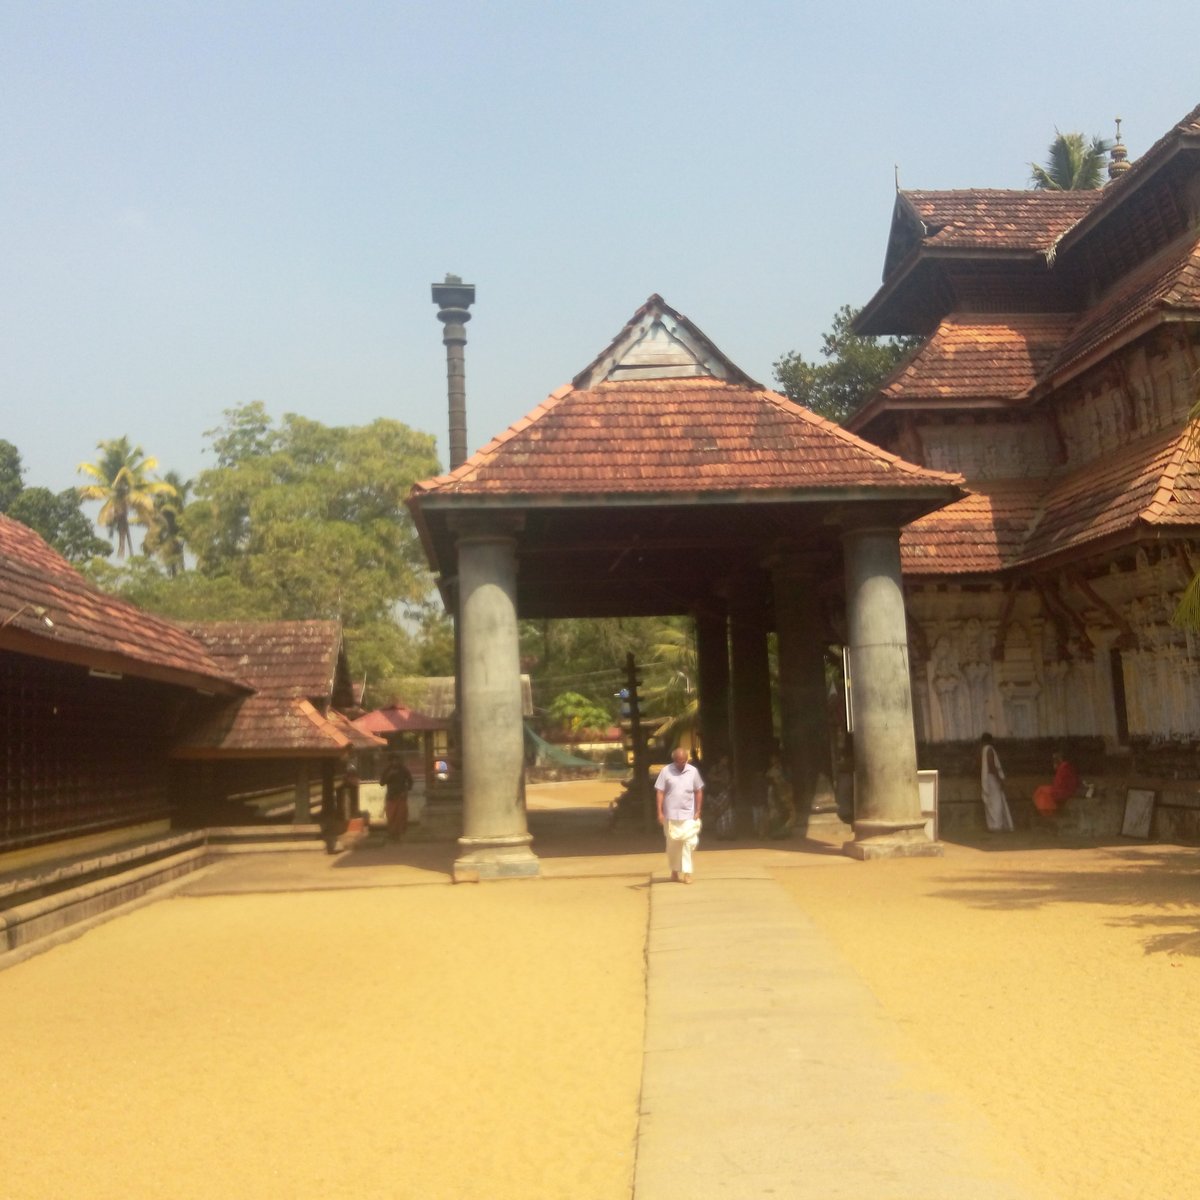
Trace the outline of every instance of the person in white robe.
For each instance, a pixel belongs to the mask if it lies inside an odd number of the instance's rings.
[[[1014,827],[1003,784],[1004,772],[990,733],[984,733],[981,738],[981,791],[987,829],[993,832],[1012,831]]]

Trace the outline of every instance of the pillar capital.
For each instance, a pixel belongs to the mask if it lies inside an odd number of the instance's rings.
[[[456,544],[460,547],[466,543],[493,543],[514,542],[524,527],[524,517],[520,514],[463,514],[450,516],[447,523],[450,530],[454,532]]]

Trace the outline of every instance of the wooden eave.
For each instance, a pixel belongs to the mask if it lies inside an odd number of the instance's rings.
[[[0,650],[7,650],[34,658],[77,666],[86,669],[189,688],[204,695],[238,696],[250,693],[253,689],[234,679],[153,663],[59,638],[40,636],[13,626],[0,630]]]
[[[944,268],[949,264],[987,262],[1027,271],[1031,279],[1047,270],[1047,256],[1041,251],[966,247],[942,247],[918,245],[887,279],[858,314],[851,326],[853,332],[861,336],[928,335],[948,310],[932,296],[931,287],[936,281],[952,287],[946,280]],[[934,315],[928,320],[910,320],[905,315],[905,309],[915,307],[920,300]]]
[[[1052,249],[1052,256],[1068,254],[1095,230],[1119,214],[1127,202],[1158,177],[1159,173],[1184,154],[1200,150],[1200,134],[1176,127],[1167,133],[1165,139],[1132,164],[1130,171],[1107,186],[1103,199],[1060,237]]]

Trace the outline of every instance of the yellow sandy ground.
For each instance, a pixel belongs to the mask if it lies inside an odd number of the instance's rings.
[[[790,893],[832,938],[897,1022],[900,1054],[932,1085],[984,1109],[1010,1152],[1028,1161],[1048,1198],[1111,1200],[1200,1196],[1200,1163],[1195,1152],[1200,1111],[1200,852],[1191,848],[1031,849],[990,852],[950,845],[945,858],[859,864],[833,857],[774,872]]]
[[[441,886],[168,900],[118,919],[73,942],[0,973],[4,1085],[0,1095],[0,1196],[16,1200],[129,1200],[142,1197],[301,1198],[628,1197],[632,1171],[644,1012],[645,889],[613,879],[532,881],[486,887]]]
[[[629,1196],[643,1029],[647,876],[665,865],[655,836],[604,834],[599,807],[594,819],[579,813],[557,845],[545,826],[543,880],[465,887],[445,885],[438,847],[373,851],[335,860],[340,890],[175,899],[137,911],[0,974],[3,1086],[0,1090],[0,1197],[21,1200],[137,1198],[513,1197],[594,1200]],[[1200,1116],[1200,850],[1135,846],[1074,850],[1006,840],[985,850],[949,845],[946,858],[858,864],[817,843],[701,845],[696,872],[745,859],[768,867],[873,989],[895,1024],[896,1051],[927,1084],[987,1113],[995,1129],[1055,1200],[1200,1197],[1195,1127]],[[531,808],[605,803],[614,788],[531,789]],[[391,871],[410,886],[380,886],[378,872]]]

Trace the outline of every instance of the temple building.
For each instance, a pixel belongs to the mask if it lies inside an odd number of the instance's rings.
[[[1157,793],[1156,831],[1165,836],[1200,835],[1200,664],[1196,634],[1172,622],[1182,591],[1200,567],[1200,475],[1189,439],[1188,415],[1200,397],[1200,112],[1197,107],[1131,165],[1118,138],[1105,187],[1087,192],[972,190],[897,192],[881,286],[855,322],[863,335],[919,335],[924,341],[847,423],[852,432],[930,470],[962,473],[969,495],[908,525],[901,541],[919,761],[942,773],[943,826],[978,814],[978,737],[992,731],[1011,775],[1047,778],[1050,745],[1065,741],[1093,789],[1093,828],[1116,833],[1126,788],[1146,788]]]

